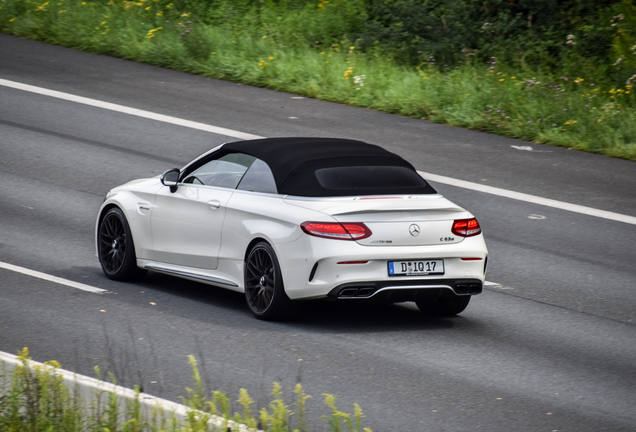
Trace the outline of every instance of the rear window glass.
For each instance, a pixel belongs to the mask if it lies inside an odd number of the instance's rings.
[[[408,188],[420,188],[428,186],[423,178],[414,171],[406,167],[396,166],[344,166],[342,167],[332,167],[319,169],[315,171],[315,175],[319,183],[323,188],[331,190],[358,190],[362,192],[366,190],[387,191],[398,190]]]

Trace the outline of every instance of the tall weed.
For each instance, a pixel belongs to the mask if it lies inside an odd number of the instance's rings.
[[[160,408],[155,408],[150,417],[143,414],[140,389],[136,386],[134,390],[135,396],[130,400],[121,399],[116,392],[95,389],[93,401],[88,405],[80,398],[78,389],[69,389],[59,371],[60,364],[52,360],[42,365],[30,363],[29,350],[25,348],[18,354],[19,366],[10,373],[4,363],[0,364],[0,429],[4,432],[49,432],[53,431],[76,432],[165,432],[252,431],[261,430],[265,432],[307,432],[306,403],[310,398],[299,383],[295,388],[296,401],[290,406],[284,401],[281,386],[274,382],[271,403],[258,411],[258,418],[252,411],[253,400],[245,389],[241,389],[235,404],[226,394],[218,391],[206,393],[194,356],[188,356],[193,375],[194,388],[186,388],[187,396],[181,398],[182,402],[188,409],[185,421],[178,421],[174,413],[168,415]],[[356,403],[353,415],[339,411],[335,405],[335,397],[329,396],[324,400],[332,414],[324,416],[331,431],[362,432],[361,420],[364,416]],[[109,374],[112,384],[116,382],[113,375]],[[240,412],[232,412],[234,407],[240,408]],[[101,376],[100,370],[96,368],[97,376]],[[365,427],[364,432],[372,431]]]

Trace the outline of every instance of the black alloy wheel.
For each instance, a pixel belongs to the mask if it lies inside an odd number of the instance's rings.
[[[130,280],[137,279],[144,276],[147,271],[137,268],[133,239],[125,216],[119,208],[113,207],[105,214],[100,223],[98,233],[98,254],[100,263],[104,272],[108,278],[115,280]]]
[[[256,317],[263,320],[277,320],[289,318],[291,310],[291,301],[285,293],[279,264],[273,249],[267,242],[259,242],[250,251],[245,262],[244,279],[246,300],[249,308]]]
[[[453,316],[458,314],[465,310],[469,303],[471,298],[470,295],[459,296],[454,294],[447,297],[439,297],[433,300],[417,301],[416,304],[420,311],[427,315],[440,316]]]

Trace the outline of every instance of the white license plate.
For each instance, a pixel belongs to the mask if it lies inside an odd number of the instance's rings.
[[[444,274],[444,264],[443,260],[413,260],[409,261],[388,261],[388,272],[389,276],[415,276],[438,275]]]

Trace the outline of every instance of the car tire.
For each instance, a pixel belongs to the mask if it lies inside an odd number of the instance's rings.
[[[265,242],[260,242],[252,247],[245,260],[244,275],[245,294],[247,305],[256,318],[268,321],[276,321],[290,318],[293,311],[292,302],[285,293],[281,270],[275,253],[271,245]]]
[[[107,211],[100,223],[98,231],[98,257],[104,273],[108,278],[119,281],[132,280],[137,280],[143,277],[148,271],[138,268],[136,262],[136,257],[133,239],[127,220],[121,209],[114,207]]]
[[[435,316],[453,316],[458,314],[465,310],[469,303],[471,298],[471,295],[459,296],[453,294],[452,296],[446,297],[439,297],[435,299],[423,301],[417,301],[416,304],[423,314]]]

